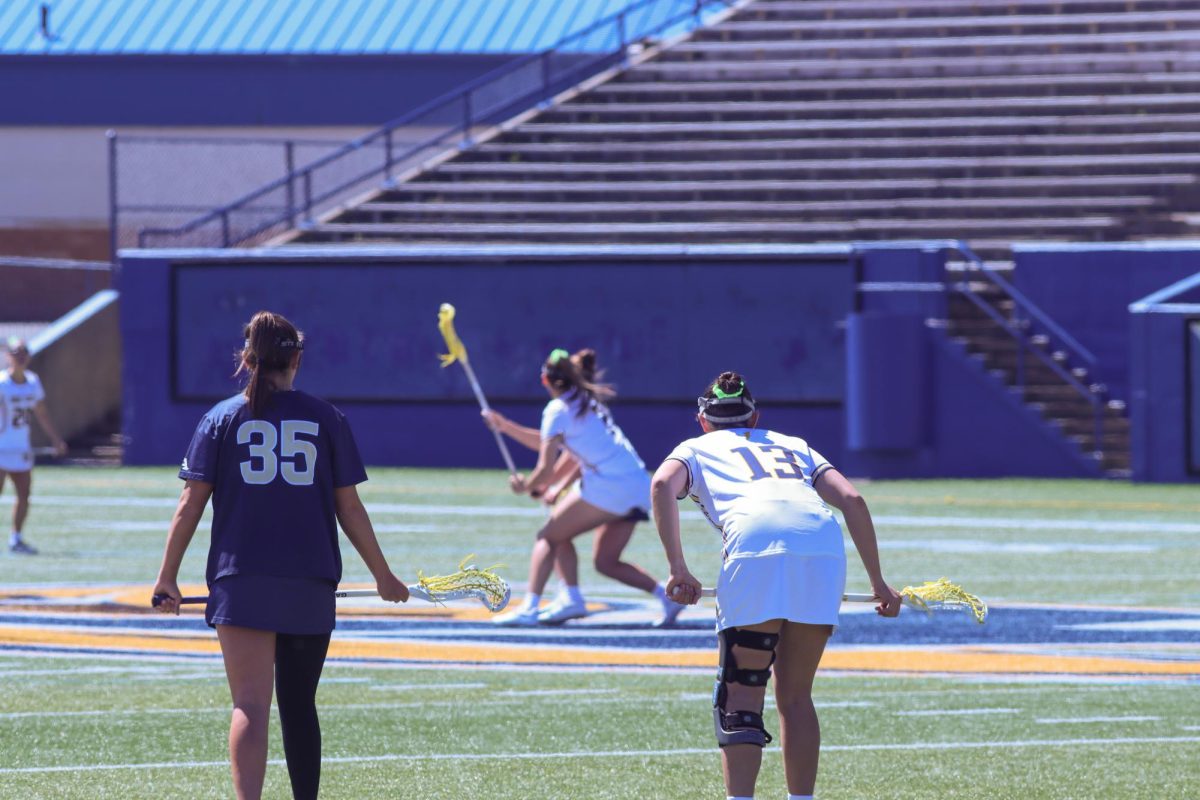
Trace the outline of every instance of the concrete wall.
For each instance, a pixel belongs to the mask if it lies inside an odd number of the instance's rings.
[[[47,407],[58,432],[68,440],[85,431],[119,408],[121,393],[121,349],[119,345],[119,322],[117,292],[104,289],[62,317],[30,342],[30,349],[33,356],[30,367],[42,380],[47,396]],[[36,425],[33,433],[35,446],[44,446],[46,442],[44,435]]]

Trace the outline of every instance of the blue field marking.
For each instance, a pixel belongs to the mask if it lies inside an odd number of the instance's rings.
[[[944,613],[928,616],[908,609],[897,619],[885,620],[872,613],[843,613],[830,647],[857,646],[984,645],[1075,645],[1200,644],[1200,612],[1056,607],[992,607],[986,626],[977,625],[969,615]],[[560,627],[500,628],[488,622],[429,619],[340,616],[335,634],[361,639],[449,640],[474,643],[533,644],[544,646],[675,649],[715,649],[717,641],[712,621],[686,621],[671,629],[652,629],[648,612],[644,622],[604,622],[605,613],[600,614]],[[198,615],[175,616],[142,614],[0,613],[0,624],[45,628],[191,634],[212,632]],[[610,602],[615,612],[643,608],[636,604]]]

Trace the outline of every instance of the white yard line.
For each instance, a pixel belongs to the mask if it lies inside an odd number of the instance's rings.
[[[1194,523],[1124,520],[1024,518],[977,516],[944,516],[878,515],[873,518],[879,527],[956,528],[983,530],[1042,530],[1123,533],[1130,532],[1200,534],[1200,524]],[[405,503],[367,503],[368,511],[377,514],[401,514],[411,516],[439,516],[544,519],[544,511],[539,508],[508,506],[462,506],[433,504],[429,505]],[[36,504],[50,506],[172,509],[178,504],[175,498],[125,498],[98,496],[57,495],[37,495]],[[690,520],[703,520],[699,512],[685,511],[683,517]],[[0,504],[12,503],[11,497],[0,494]]]
[[[1158,721],[1162,718],[1156,716],[1102,716],[1071,718],[1037,718],[1033,721],[1039,724],[1065,724],[1098,723],[1137,722],[1149,722]]]
[[[822,745],[822,752],[899,751],[945,751],[949,750],[1049,748],[1154,744],[1194,744],[1200,742],[1200,736],[1181,737],[1134,737],[965,742],[873,743],[850,745]],[[692,756],[699,755],[712,756],[714,747],[661,750],[631,750],[552,752],[446,753],[436,754],[385,754],[365,756],[324,757],[323,764],[343,764],[385,762],[481,761],[488,760],[557,760],[577,758],[632,758]],[[118,764],[94,764],[54,766],[0,768],[0,774],[41,774],[48,773],[160,769],[228,768],[228,760],[214,761],[174,761]],[[271,759],[268,764],[285,765],[282,759]],[[778,751],[778,747],[770,747],[770,751]]]
[[[937,709],[900,711],[896,712],[896,716],[926,716],[931,717],[954,716],[965,716],[999,714],[1013,714],[1022,713],[1022,709],[1004,708],[982,708],[978,709]]]

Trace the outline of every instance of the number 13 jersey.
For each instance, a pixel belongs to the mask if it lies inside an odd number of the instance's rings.
[[[831,465],[802,439],[760,429],[736,428],[714,431],[681,443],[667,458],[682,462],[688,469],[687,495],[699,506],[708,520],[722,533],[723,559],[727,561],[779,554],[844,557],[845,551],[841,530],[830,508],[821,500],[814,487]]]

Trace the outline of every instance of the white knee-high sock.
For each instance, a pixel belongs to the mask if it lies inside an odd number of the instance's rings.
[[[799,795],[788,793],[788,800],[814,800],[814,795]]]

